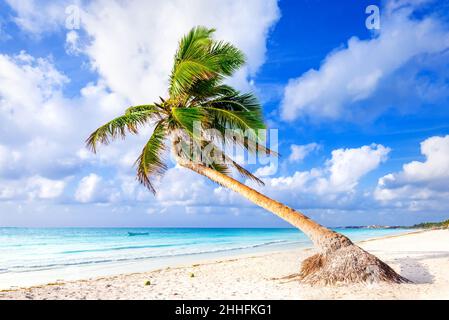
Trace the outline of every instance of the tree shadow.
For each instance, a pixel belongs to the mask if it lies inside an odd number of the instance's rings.
[[[433,275],[429,272],[428,268],[422,263],[423,260],[430,259],[436,259],[445,258],[449,257],[449,254],[446,252],[433,252],[428,254],[412,257],[407,257],[395,259],[395,262],[399,263],[400,269],[400,274],[408,279],[412,281],[416,284],[429,284],[433,283],[435,279]],[[415,255],[422,252],[406,252]]]

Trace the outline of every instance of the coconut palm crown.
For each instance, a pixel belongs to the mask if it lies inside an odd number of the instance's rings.
[[[107,144],[116,138],[124,138],[127,133],[138,134],[139,128],[145,125],[154,125],[154,131],[136,162],[138,180],[155,194],[154,178],[163,175],[168,167],[163,158],[169,137],[175,143],[183,143],[189,145],[193,141],[196,146],[209,145],[212,156],[202,154],[200,158],[193,159],[194,153],[188,151],[189,148],[177,148],[176,156],[178,161],[196,161],[229,176],[233,167],[241,174],[263,185],[263,182],[233,160],[220,147],[230,143],[235,143],[252,153],[263,152],[267,154],[276,154],[259,143],[261,138],[256,134],[257,130],[265,128],[261,108],[257,98],[251,93],[243,94],[224,83],[224,79],[230,76],[245,63],[245,57],[242,51],[229,43],[212,39],[215,30],[202,27],[195,27],[182,38],[174,58],[174,65],[169,80],[168,97],[157,102],[128,108],[123,115],[105,124],[92,133],[86,142],[88,147],[96,153],[98,143]],[[198,136],[194,129],[195,124],[200,124],[201,130],[214,129],[217,134]],[[230,129],[235,129],[231,138],[225,131]]]

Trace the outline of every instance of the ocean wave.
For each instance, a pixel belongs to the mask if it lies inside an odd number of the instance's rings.
[[[179,246],[179,244],[163,244],[159,245],[147,245],[135,246],[137,245],[131,246],[114,247],[106,248],[93,249],[79,250],[74,250],[59,252],[62,254],[74,254],[78,253],[97,252],[118,251],[122,250],[135,249],[159,248],[168,247]]]
[[[106,263],[118,263],[139,261],[148,259],[167,258],[206,254],[210,254],[233,251],[249,249],[273,245],[280,244],[290,244],[307,243],[304,241],[274,240],[265,242],[240,246],[222,248],[206,250],[183,252],[169,254],[149,255],[140,256],[136,257],[114,258],[92,260],[69,262],[58,262],[45,264],[27,265],[16,265],[8,267],[5,269],[0,269],[0,273],[17,272],[24,272],[39,271],[51,269],[76,266],[91,265]]]

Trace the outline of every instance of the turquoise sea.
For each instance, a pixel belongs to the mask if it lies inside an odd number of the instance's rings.
[[[213,229],[191,228],[23,228],[0,228],[0,288],[40,283],[45,280],[51,281],[61,279],[75,279],[126,272],[138,272],[180,263],[239,254],[312,246],[310,242],[298,229]],[[355,241],[407,232],[407,229],[336,229]]]

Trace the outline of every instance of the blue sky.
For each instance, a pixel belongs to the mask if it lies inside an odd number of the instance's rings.
[[[182,1],[34,1],[0,0],[0,138],[0,226],[125,226],[278,227],[286,224],[228,191],[173,165],[159,185],[156,198],[136,183],[132,165],[152,127],[145,128],[140,136],[102,148],[97,156],[88,152],[82,144],[90,132],[131,105],[150,102],[166,94],[167,77],[179,37],[195,25],[215,26],[217,38],[233,42],[245,52],[249,63],[229,81],[242,91],[253,90],[262,100],[268,127],[279,130],[279,150],[282,155],[278,162],[250,167],[267,183],[259,190],[300,210],[326,225],[407,224],[448,218],[449,174],[449,3],[445,1],[351,1],[274,1],[193,1],[188,5]],[[380,29],[368,29],[366,7],[376,5],[380,10]]]

